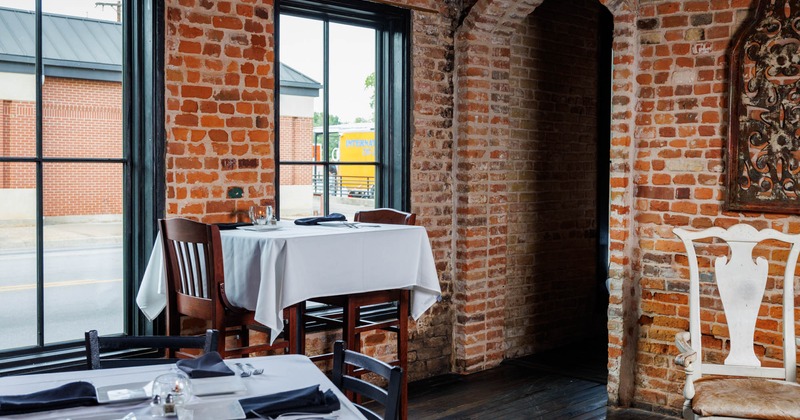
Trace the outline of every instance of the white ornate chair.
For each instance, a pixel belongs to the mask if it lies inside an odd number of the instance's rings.
[[[689,331],[676,334],[676,344],[680,352],[675,363],[684,367],[686,378],[683,394],[686,399],[683,409],[684,419],[715,418],[800,419],[800,386],[796,382],[796,349],[794,311],[794,275],[800,249],[800,235],[785,234],[772,229],[758,230],[747,224],[739,224],[726,229],[717,227],[697,232],[678,228],[673,231],[683,241],[688,257],[690,278],[689,293]],[[776,287],[784,286],[781,302],[769,302],[782,305],[783,344],[783,367],[763,367],[754,350],[754,340],[759,312],[762,308],[769,270],[769,262],[761,256],[753,260],[753,251],[756,245],[764,240],[777,240],[791,245],[789,252],[771,252],[772,256],[786,256],[783,279],[776,279]],[[717,237],[727,243],[730,251],[730,262],[727,256],[717,257],[712,263],[716,286],[727,323],[728,337],[721,337],[722,349],[729,349],[723,364],[713,363],[718,357],[703,357],[701,330],[701,303],[715,305],[711,310],[718,310],[717,300],[706,298],[701,300],[700,291],[701,276],[694,241]],[[709,334],[709,329],[703,329],[703,334]],[[720,317],[716,317],[714,323],[720,322]]]

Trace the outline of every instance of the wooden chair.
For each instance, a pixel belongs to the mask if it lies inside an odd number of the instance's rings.
[[[293,330],[297,320],[295,310],[285,310],[284,315],[290,326],[284,329],[284,334],[288,336],[288,340],[278,341],[271,345],[268,338],[266,344],[256,345],[249,345],[249,330],[263,331],[269,338],[269,329],[254,320],[254,312],[231,305],[225,294],[223,260],[219,227],[184,219],[161,219],[160,224],[167,276],[167,335],[181,335],[181,317],[185,316],[210,321],[212,328],[220,331],[217,348],[222,358],[246,356],[251,353],[279,349],[289,352],[297,348],[296,335]],[[226,347],[226,336],[239,335],[240,347]]]
[[[155,364],[168,364],[173,363],[178,359],[170,358],[101,358],[102,352],[111,352],[124,350],[145,349],[157,349],[161,350],[171,349],[175,350],[182,349],[198,349],[205,353],[216,351],[217,347],[219,334],[217,330],[209,329],[204,336],[130,336],[100,337],[95,329],[85,332],[85,346],[87,369],[92,370],[104,368],[139,366]]]
[[[393,367],[381,361],[357,352],[346,349],[346,344],[342,341],[336,341],[334,348],[334,362],[332,374],[332,382],[342,391],[351,392],[375,401],[384,406],[384,416],[380,417],[373,411],[359,404],[355,404],[364,416],[371,420],[380,419],[395,420],[399,418],[399,411],[402,391],[401,386],[403,371],[398,365]],[[348,374],[347,366],[370,372],[379,375],[389,382],[386,390],[359,378]]]
[[[673,231],[683,241],[688,257],[690,279],[689,290],[689,331],[676,334],[676,344],[680,352],[676,359],[676,364],[684,367],[686,378],[683,393],[685,399],[683,415],[686,420],[701,418],[761,418],[800,419],[800,387],[796,382],[796,349],[794,311],[794,273],[800,251],[800,235],[785,234],[771,229],[759,231],[749,225],[738,224],[726,230],[718,227],[696,232],[678,228]],[[760,310],[764,308],[764,298],[769,270],[769,262],[760,256],[753,262],[753,250],[757,244],[766,240],[777,240],[791,245],[788,253],[772,252],[772,256],[785,256],[782,280],[774,282],[780,287],[782,282],[783,367],[764,367],[754,351],[754,339]],[[700,272],[700,267],[709,265],[699,263],[694,241],[718,237],[728,244],[730,259],[726,256],[717,257],[713,262],[714,283],[719,293],[719,301],[708,296],[700,297],[701,277],[704,290],[712,286]],[[701,329],[701,311],[724,310],[728,335],[719,340],[709,335],[725,329]],[[709,350],[704,359],[703,342],[722,342],[722,349],[730,348],[723,362],[724,350]],[[714,322],[718,322],[722,318],[717,315]],[[724,342],[729,339],[729,348]]]

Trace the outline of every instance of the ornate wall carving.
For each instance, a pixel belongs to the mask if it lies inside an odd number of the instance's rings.
[[[746,210],[789,213],[800,213],[800,0],[760,0],[755,20],[739,34],[732,52],[731,69],[731,97],[729,135],[727,208],[731,210]]]

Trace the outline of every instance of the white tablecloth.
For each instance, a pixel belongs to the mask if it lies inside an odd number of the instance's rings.
[[[416,320],[442,295],[427,233],[423,227],[398,225],[369,225],[357,228],[318,226],[299,226],[282,221],[280,230],[265,232],[230,230],[221,232],[226,293],[232,304],[255,311],[255,320],[271,328],[273,340],[283,328],[283,309],[297,303],[317,297],[348,294],[380,290],[407,289],[411,291],[411,315]],[[166,305],[163,253],[160,235],[156,241],[137,298],[137,305],[150,320],[156,318]]]
[[[233,366],[236,361],[247,362],[264,369],[264,373],[240,379],[247,389],[236,393],[197,397],[193,404],[198,408],[194,415],[194,420],[212,418],[223,420],[218,414],[221,407],[241,399],[308,387],[318,383],[323,392],[331,388],[339,399],[341,406],[340,410],[333,413],[341,420],[350,419],[365,419],[360,413],[319,369],[306,356],[296,355],[281,355],[277,356],[255,357],[244,359],[228,359],[224,362],[235,372],[239,371]],[[174,365],[151,365],[151,366],[17,376],[0,377],[0,395],[21,395],[52,388],[74,381],[88,381],[96,387],[151,381],[161,374],[170,372]],[[149,401],[141,401],[109,404],[15,415],[1,418],[48,419],[122,419],[127,413],[134,413],[138,420],[150,418]],[[201,410],[216,410],[215,414],[210,416],[209,412]],[[223,380],[230,381],[233,377],[223,377]]]

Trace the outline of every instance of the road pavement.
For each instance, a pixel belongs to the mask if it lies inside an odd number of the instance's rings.
[[[122,225],[118,223],[71,223],[45,226],[44,272],[45,276],[44,295],[45,342],[50,343],[82,339],[84,331],[95,328],[103,334],[121,332],[123,324],[123,284]],[[0,319],[4,319],[0,326],[0,350],[36,345],[36,278],[35,229],[31,226],[0,226]]]

